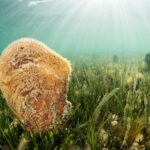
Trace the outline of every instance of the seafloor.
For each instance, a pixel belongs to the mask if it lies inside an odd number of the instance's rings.
[[[116,150],[125,149],[139,150],[150,149],[150,70],[146,66],[145,62],[141,59],[133,59],[121,61],[117,60],[103,60],[99,59],[93,60],[83,59],[72,62],[73,72],[69,85],[68,96],[68,100],[72,102],[73,105],[72,112],[67,121],[60,129],[57,129],[43,133],[35,133],[26,131],[24,127],[15,117],[7,106],[1,95],[0,102],[0,149],[5,150],[13,149],[38,150],[86,150],[97,150],[104,149],[102,150],[112,149]]]

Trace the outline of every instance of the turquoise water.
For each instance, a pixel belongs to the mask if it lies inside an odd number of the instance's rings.
[[[11,42],[19,38],[24,37],[30,37],[35,38],[45,43],[56,51],[60,53],[65,55],[90,54],[110,55],[114,54],[123,55],[142,55],[150,50],[150,0],[67,0],[0,0],[0,52]]]

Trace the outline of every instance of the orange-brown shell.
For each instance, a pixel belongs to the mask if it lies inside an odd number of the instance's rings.
[[[27,130],[36,131],[44,131],[52,128],[58,124],[60,124],[63,119],[68,113],[70,110],[70,103],[66,99],[67,90],[68,82],[71,71],[71,67],[69,61],[68,61],[41,43],[32,39],[25,38],[17,41],[8,46],[3,52],[0,59],[0,87],[3,94],[9,106],[18,117],[26,126]]]

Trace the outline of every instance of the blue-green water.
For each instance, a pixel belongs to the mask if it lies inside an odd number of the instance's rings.
[[[102,54],[109,55],[113,54],[124,55],[140,55],[150,51],[150,0],[0,0],[0,52],[11,42],[19,38],[24,37],[30,37],[35,38],[45,43],[56,51],[65,55],[88,54]]]

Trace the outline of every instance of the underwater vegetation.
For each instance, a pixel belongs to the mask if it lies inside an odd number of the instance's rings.
[[[71,66],[69,62],[64,58],[57,54],[41,43],[32,39],[25,38],[17,41],[8,46],[3,52],[0,58],[0,88],[7,103],[10,108],[21,122],[24,124],[27,130],[36,131],[44,131],[55,128],[56,126],[60,126],[65,119],[65,117],[69,114],[71,107],[71,103],[66,100],[66,94],[68,85],[68,81],[71,71]]]
[[[149,72],[140,72],[139,69],[143,61],[139,60],[127,60],[124,62],[120,62],[116,64],[109,60],[101,60],[81,59],[83,60],[74,61],[72,66],[73,70],[69,85],[68,98],[71,102],[73,107],[72,112],[68,119],[64,123],[62,128],[57,128],[51,131],[39,133],[27,131],[22,123],[12,114],[3,97],[0,98],[0,149],[17,149],[21,150],[24,149],[28,150],[32,149],[37,150],[79,150],[119,150],[123,149],[138,150],[150,150],[150,76]]]

